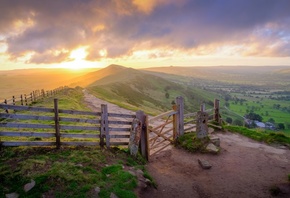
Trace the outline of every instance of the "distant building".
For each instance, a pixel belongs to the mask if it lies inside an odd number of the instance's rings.
[[[266,128],[266,124],[262,122],[256,121],[254,121],[254,122],[258,128]]]

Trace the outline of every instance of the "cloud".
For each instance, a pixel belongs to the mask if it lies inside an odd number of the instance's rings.
[[[88,60],[99,60],[105,58],[104,55],[100,55],[100,50],[106,50],[106,58],[128,57],[135,51],[152,50],[151,58],[165,56],[167,51],[178,50],[185,53],[206,54],[216,52],[225,46],[233,45],[236,53],[245,56],[290,56],[289,42],[290,28],[290,1],[286,0],[277,1],[269,0],[215,0],[184,0],[180,1],[170,0],[150,0],[146,1],[136,0],[68,0],[48,1],[28,0],[24,1],[15,0],[1,2],[0,13],[0,37],[8,47],[6,51],[10,58],[15,60],[27,53],[32,53],[29,63],[49,63],[67,61],[70,51],[81,46],[88,46]],[[67,51],[56,55],[52,52],[63,50]],[[156,54],[156,49],[163,51]]]

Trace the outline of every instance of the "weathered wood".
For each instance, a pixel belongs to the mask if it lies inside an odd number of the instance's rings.
[[[70,122],[85,123],[96,124],[100,124],[101,122],[101,120],[86,119],[76,118],[71,118],[59,117],[59,119],[62,123],[62,121],[65,122]]]
[[[99,116],[102,114],[98,112],[97,113],[95,112],[82,111],[72,110],[65,110],[59,109],[59,113],[67,114],[78,115],[88,115]]]
[[[184,131],[188,131],[192,129],[196,128],[196,125],[192,125],[194,126],[191,126],[187,128],[184,129]]]
[[[171,143],[170,143],[166,145],[157,150],[150,154],[152,155],[159,152],[159,151],[163,150],[167,147],[171,145]]]
[[[38,107],[22,106],[16,106],[12,105],[0,104],[0,108],[4,108],[9,109],[23,111],[28,111],[43,112],[49,112],[53,113],[54,111],[53,109],[49,108]]]
[[[156,134],[158,135],[157,136],[150,139],[149,142],[154,141],[160,137],[161,137],[161,135],[165,135],[166,134],[173,130],[172,128],[171,128],[167,130],[162,133],[159,132],[155,130],[149,129],[150,132],[154,132]],[[157,134],[162,134],[160,135]]]
[[[176,111],[172,110],[161,114],[149,119],[148,122],[151,123],[155,121],[164,117],[173,115],[177,113]]]
[[[160,128],[162,129],[159,131],[162,131],[165,126],[170,124],[173,123],[173,120],[169,120],[171,121],[168,121],[152,129],[149,130],[156,130]]]
[[[130,132],[130,138],[128,146],[129,151],[130,149],[130,154],[134,156],[136,156],[138,152],[139,144],[141,136],[142,128],[142,122],[137,118],[135,118],[132,123],[132,124]]]
[[[63,130],[83,130],[96,131],[100,131],[100,127],[92,126],[83,126],[67,125],[60,125],[60,129]]]
[[[55,135],[55,133],[43,132],[17,132],[13,131],[15,132],[9,131],[1,131],[0,134],[0,136],[15,137],[19,136],[22,137],[54,137]]]
[[[152,144],[150,149],[152,150],[159,147],[161,145],[165,142],[169,140],[164,139],[163,141],[159,142],[153,146]],[[173,134],[172,136],[167,137],[169,138],[173,138]]]
[[[204,103],[200,105],[200,110],[201,112],[205,112],[205,104]]]
[[[179,120],[178,123],[177,128],[178,126],[178,133],[177,135],[178,137],[184,134],[184,101],[183,97],[180,96],[176,98],[176,104],[178,108],[178,112],[177,119]]]
[[[15,96],[12,96],[13,105],[15,105]]]
[[[136,116],[135,115],[127,114],[122,114],[112,113],[108,113],[108,117],[112,117],[125,118],[135,118]]]
[[[57,143],[53,142],[45,142],[31,141],[27,142],[29,141],[15,141],[11,142],[5,141],[0,143],[2,144],[0,145],[5,146],[53,146]]]
[[[172,140],[164,135],[164,132],[163,134],[158,132],[159,131],[149,130],[151,131],[160,137],[162,137],[162,138],[167,140],[172,143],[173,143],[173,140]],[[171,128],[171,130],[172,130],[172,129]]]
[[[196,119],[192,119],[186,122],[184,122],[184,126],[188,124],[195,123],[196,123]]]
[[[12,119],[27,120],[48,120],[53,121],[54,119],[54,117],[50,116],[37,116],[33,115],[17,114],[6,114],[0,113],[0,118]]]
[[[173,117],[173,139],[176,140],[178,132],[178,126],[177,128],[178,124],[178,118],[177,114],[174,114]],[[173,110],[176,111],[177,111],[177,105],[176,104],[172,106]]]
[[[0,127],[15,128],[27,128],[42,129],[53,129],[54,127],[54,125],[40,124],[34,124],[18,123],[12,123],[8,122],[10,123],[0,123]]]
[[[24,103],[23,102],[23,95],[21,93],[20,98],[20,100],[22,107]]]
[[[141,155],[147,160],[149,159],[148,152],[147,136],[146,134],[147,130],[146,127],[147,129],[146,122],[146,117],[143,111],[137,111],[136,113],[136,117],[142,124],[142,129],[140,143],[140,147]]]
[[[100,134],[101,132],[100,136],[101,134],[100,141],[100,146],[103,147],[104,147],[105,142],[104,141],[105,137],[106,139],[106,145],[109,149],[110,144],[109,140],[110,138],[108,132],[109,134],[108,121],[108,116],[107,105],[103,104],[101,106],[101,127]],[[108,135],[108,141],[107,138],[107,133]]]
[[[189,113],[184,115],[184,118],[193,117],[197,115],[197,112],[193,112],[195,113]]]
[[[24,94],[25,103],[26,107],[28,105],[27,98],[26,94]]]
[[[112,124],[121,125],[130,125],[133,123],[129,121],[110,121],[109,119],[108,123],[110,126],[110,124],[114,125]]]
[[[59,116],[58,103],[58,99],[54,99],[54,108],[55,124],[55,130],[56,144],[56,148],[59,149],[60,149],[60,143],[61,145],[60,138],[60,131]]]
[[[116,128],[108,127],[108,131],[111,131],[109,132],[114,131],[127,131],[125,132],[129,131],[128,132],[132,129],[130,128]]]
[[[81,141],[74,141],[68,142],[62,141],[61,144],[61,146],[98,146],[99,144],[99,142],[95,142]]]
[[[196,126],[197,138],[203,138],[207,136],[208,134],[208,128],[207,124],[208,120],[208,114],[205,112],[203,112],[199,111],[197,115],[197,122]]]
[[[118,145],[118,146],[122,145],[126,146],[125,145],[127,146],[129,142],[110,142],[111,145]]]
[[[101,136],[98,134],[84,134],[68,133],[60,133],[60,136],[63,138],[98,138]]]
[[[221,124],[220,118],[219,107],[219,100],[217,99],[215,99],[214,104],[214,109],[215,113],[214,111],[215,116],[214,114],[214,119],[217,123]]]

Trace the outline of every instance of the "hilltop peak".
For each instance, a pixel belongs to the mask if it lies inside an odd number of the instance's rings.
[[[126,69],[126,67],[120,65],[114,64],[112,64],[110,65],[104,68],[120,69]]]

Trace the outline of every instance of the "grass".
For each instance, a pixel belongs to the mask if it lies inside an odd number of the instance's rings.
[[[206,147],[207,145],[210,141],[209,137],[206,137],[202,139],[197,138],[197,136],[196,132],[190,132],[192,133],[187,133],[179,137],[177,141],[177,145],[191,152],[202,152],[202,153],[206,152]]]
[[[144,161],[140,157],[132,163],[132,159],[125,150],[113,149],[111,151],[105,150],[101,150],[91,147],[79,147],[63,148],[59,150],[47,147],[43,148],[3,148],[0,153],[1,157],[0,164],[0,197],[5,197],[5,194],[16,192],[22,197],[41,197],[41,195],[59,197],[93,197],[97,196],[94,190],[96,187],[100,187],[99,197],[109,197],[112,192],[119,197],[136,197],[134,190],[137,185],[137,178],[125,170],[123,165],[144,169]],[[36,183],[35,187],[24,193],[23,186],[31,181],[32,178]]]
[[[285,134],[277,132],[278,133],[270,132],[265,132],[253,129],[249,129],[245,127],[233,126],[224,126],[224,129],[226,129],[231,132],[234,132],[239,133],[245,136],[250,138],[261,142],[272,143],[276,143],[290,146],[290,137],[285,135]]]

